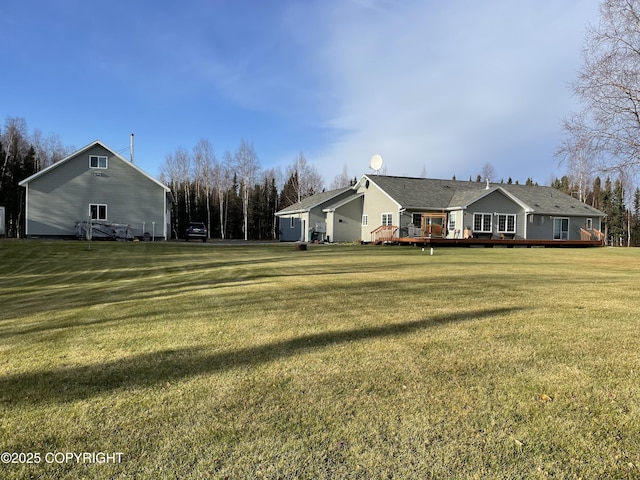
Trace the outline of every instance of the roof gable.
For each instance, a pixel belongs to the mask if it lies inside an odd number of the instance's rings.
[[[446,209],[448,206],[456,190],[455,181],[450,181],[407,177],[377,176],[370,176],[366,175],[362,178],[376,185],[401,207],[411,209]]]
[[[25,187],[34,180],[45,175],[51,171],[72,160],[77,158],[86,153],[93,148],[97,146],[101,147],[106,150],[115,158],[127,165],[159,186],[168,193],[170,193],[170,189],[166,186],[148,174],[131,162],[125,159],[113,150],[100,141],[96,140],[59,161],[36,173],[19,182],[19,185]]]
[[[490,186],[481,191],[473,190],[460,192],[460,194],[455,195],[450,205],[450,209],[455,207],[465,209],[486,197],[496,192],[500,193],[513,202],[517,204],[528,213],[533,212],[533,210],[528,205],[501,186],[498,187],[494,186]]]

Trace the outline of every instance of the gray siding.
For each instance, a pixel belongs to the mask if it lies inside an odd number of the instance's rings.
[[[478,213],[491,214],[492,219],[491,224],[492,236],[497,237],[500,235],[498,231],[498,217],[494,214],[512,214],[516,215],[516,229],[515,238],[521,239],[525,238],[525,225],[526,217],[524,209],[520,205],[509,198],[499,191],[494,191],[470,205],[469,205],[464,214],[463,229],[467,227],[473,230],[474,220],[474,214]]]
[[[306,226],[305,241],[310,241],[311,237],[310,232],[316,229],[316,225],[320,223],[326,223],[326,217],[323,211],[323,206],[319,205],[311,209],[308,216],[309,220]]]
[[[382,214],[388,213],[392,213],[392,224],[398,227],[401,220],[399,217],[399,204],[392,199],[375,184],[371,181],[368,187],[365,185],[360,186],[357,193],[364,193],[363,207],[363,215],[367,215],[368,225],[361,225],[361,237],[362,241],[367,242],[371,241],[371,232],[382,225]]]
[[[527,238],[533,240],[553,239],[553,221],[551,216],[547,215],[533,215],[529,217],[527,228]]]
[[[333,236],[329,239],[334,242],[360,242],[361,238],[362,208],[362,198],[358,198],[336,209],[334,213],[331,224],[333,225]]]
[[[569,222],[568,240],[581,240],[581,228],[587,229],[587,218],[592,218],[593,227],[600,230],[601,228],[599,217],[579,216],[568,216],[540,214],[532,216],[527,225],[527,238],[534,240],[542,240],[553,239],[554,227],[554,218],[567,218]]]
[[[298,217],[299,218],[288,216],[290,217],[279,217],[279,240],[283,242],[293,242],[301,240],[302,219]]]
[[[27,232],[28,236],[51,235],[62,236],[75,235],[75,224],[88,218],[90,204],[107,204],[107,222],[129,224],[134,236],[141,236],[146,232],[152,233],[154,221],[156,238],[164,237],[166,228],[164,224],[166,193],[163,188],[102,146],[95,146],[29,182],[27,194]],[[100,155],[108,157],[108,169],[89,168],[89,155]],[[146,227],[143,232],[143,221]]]

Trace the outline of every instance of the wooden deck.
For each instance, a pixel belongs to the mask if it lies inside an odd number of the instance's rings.
[[[463,238],[445,238],[446,230],[440,231],[438,235],[425,235],[425,228],[422,229],[422,236],[401,237],[397,236],[399,230],[397,226],[389,225],[379,227],[371,232],[371,244],[377,245],[384,244],[399,244],[421,246],[466,247],[511,248],[557,248],[568,247],[572,248],[583,247],[595,247],[604,246],[604,234],[597,229],[587,230],[581,228],[581,240],[541,240],[515,239],[504,234],[497,238],[489,233],[482,233],[473,237]]]
[[[454,247],[507,248],[561,248],[597,247],[605,245],[599,240],[534,240],[520,239],[480,238],[452,239],[433,237],[394,237],[383,243],[404,245],[425,246]]]

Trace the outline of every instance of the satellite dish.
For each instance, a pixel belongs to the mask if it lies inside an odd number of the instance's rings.
[[[382,167],[383,163],[382,157],[379,155],[375,155],[371,158],[370,163],[370,168],[376,172],[376,175],[380,168]]]

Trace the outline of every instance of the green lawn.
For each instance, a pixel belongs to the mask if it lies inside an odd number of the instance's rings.
[[[2,240],[0,248],[0,452],[7,452],[0,467],[0,478],[151,478],[335,478],[640,478],[640,249],[436,249],[434,256],[415,247],[309,246],[309,251],[296,251],[291,244],[225,246],[217,244],[92,242],[51,242]]]

